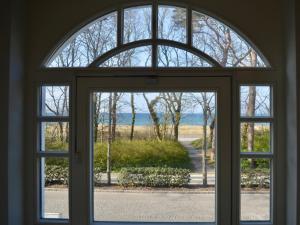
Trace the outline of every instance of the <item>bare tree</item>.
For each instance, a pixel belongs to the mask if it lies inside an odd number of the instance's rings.
[[[155,108],[158,103],[160,99],[160,96],[158,96],[152,100],[150,101],[147,97],[145,93],[143,93],[143,96],[146,102],[151,118],[154,125],[154,131],[158,140],[162,140],[162,135],[160,129],[160,124],[159,117],[157,113]]]
[[[208,140],[208,134],[207,130],[208,126],[208,123],[211,118],[214,105],[215,104],[214,99],[214,93],[213,93],[202,92],[197,95],[193,94],[191,95],[195,103],[200,105],[202,109],[203,117],[203,139],[202,158],[202,165],[203,181],[203,185],[207,187],[207,160]]]
[[[93,111],[94,119],[93,123],[94,125],[94,142],[97,142],[98,138],[99,127],[101,114],[100,113],[102,105],[101,106],[102,101],[101,96],[102,98],[102,93],[100,92],[98,92],[93,95],[93,107],[94,113]]]
[[[68,99],[68,87],[66,86],[60,86],[58,87],[56,86],[46,87],[46,93],[48,97],[49,98],[44,100],[44,104],[47,110],[56,116],[64,116],[68,114],[69,113],[69,109],[68,104],[69,104]],[[58,122],[59,130],[59,138],[61,142],[67,142],[69,133],[68,130],[68,124],[67,122],[64,128],[64,122]]]
[[[131,120],[131,124],[130,139],[132,142],[134,135],[135,120],[136,116],[136,111],[134,99],[134,93],[132,93],[130,94],[131,100],[130,99],[131,112],[132,116]]]
[[[181,121],[182,102],[183,92],[178,93],[172,92],[170,93],[163,93],[162,96],[167,106],[167,108],[171,116],[171,120],[173,125],[173,132],[174,138],[177,142],[178,141],[179,131],[180,119]]]
[[[113,99],[112,94],[111,92],[109,95],[109,113],[108,118],[108,135],[107,152],[107,182],[109,186],[111,183],[111,157],[112,139],[112,103]]]

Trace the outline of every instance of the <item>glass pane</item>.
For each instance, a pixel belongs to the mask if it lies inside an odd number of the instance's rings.
[[[240,131],[241,133],[241,151],[244,152],[270,152],[271,148],[271,136],[270,123],[254,123],[250,122],[248,123],[241,123]]]
[[[243,38],[230,28],[221,22],[216,20],[213,18],[202,13],[193,11],[192,14],[192,30],[193,46],[199,49],[207,54],[219,62],[221,66],[226,67],[267,67],[263,61],[259,55]]]
[[[87,67],[91,63],[98,57],[102,55],[111,49],[116,47],[117,39],[117,12],[112,13],[98,19],[87,25],[80,30],[68,40],[66,42],[50,60],[46,67]]]
[[[152,47],[150,46],[144,46],[142,47],[134,48],[123,52],[112,57],[107,60],[100,65],[99,67],[150,67],[152,64]]]
[[[68,116],[69,114],[69,87],[67,86],[42,86],[41,89],[40,103],[41,109],[40,109],[42,117],[43,116]]]
[[[271,199],[271,190],[270,192],[271,183],[270,160],[266,159],[242,159],[241,162],[241,220],[246,221],[270,221]]]
[[[163,39],[165,39],[186,43],[187,25],[187,12],[185,8],[176,7],[172,6],[159,6],[158,9],[158,38]]]
[[[269,117],[272,115],[271,100],[271,90],[270,86],[241,86],[240,89],[240,101],[241,109],[240,109],[242,118],[243,117]]]
[[[158,45],[158,66],[161,67],[211,67],[211,64],[206,61],[198,56],[195,55],[184,50],[172,47],[162,45]]]
[[[216,142],[215,138],[216,128],[215,112],[216,94],[212,92],[130,92],[96,92],[93,96],[93,119],[94,163],[94,220],[98,221],[151,222],[215,222],[215,191],[216,157]]]
[[[68,151],[69,147],[69,123],[67,122],[42,122],[41,125],[41,133],[40,137],[41,151]]]
[[[140,6],[142,7],[138,7],[128,8],[124,10],[124,32],[123,37],[124,43],[127,43],[139,40],[148,39],[150,39],[152,34],[152,6]]]
[[[59,158],[40,158],[40,180],[41,184],[40,195],[40,209],[42,218],[53,219],[65,219],[69,218],[69,167],[69,163],[67,159]]]

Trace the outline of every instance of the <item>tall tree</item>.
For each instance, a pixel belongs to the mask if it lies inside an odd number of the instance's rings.
[[[112,97],[113,99],[112,94],[111,92],[109,95],[109,107],[108,130],[108,135],[107,152],[107,182],[109,186],[111,183],[111,157],[112,139]]]
[[[158,113],[157,113],[155,108],[158,103],[160,99],[160,96],[155,97],[154,99],[150,101],[147,97],[145,93],[143,93],[143,96],[146,102],[151,118],[154,125],[154,131],[158,140],[162,140],[162,135],[160,129],[160,123]]]
[[[134,135],[135,120],[136,116],[135,102],[134,99],[134,93],[131,93],[130,95],[131,101],[130,99],[131,113],[132,115],[131,120],[131,124],[130,139],[132,142]]]
[[[162,96],[167,106],[169,112],[171,116],[171,120],[173,125],[173,132],[174,138],[177,142],[178,141],[179,131],[180,119],[181,121],[182,102],[183,92],[175,93],[176,92],[172,92],[170,93],[163,93]]]
[[[203,184],[205,186],[207,186],[208,182],[207,181],[207,164],[208,166],[207,160],[208,140],[208,134],[207,130],[208,126],[208,123],[211,118],[213,109],[215,103],[214,98],[215,95],[212,93],[202,92],[198,94],[192,94],[192,97],[195,103],[201,106],[202,110],[203,118],[203,126],[202,124],[203,132],[203,136],[202,157],[202,164]]]
[[[94,133],[94,142],[97,142],[98,138],[99,127],[100,121],[100,115],[101,106],[102,98],[101,100],[102,93],[100,92],[98,92],[93,95],[93,107],[94,113],[93,111],[94,119],[93,123]]]

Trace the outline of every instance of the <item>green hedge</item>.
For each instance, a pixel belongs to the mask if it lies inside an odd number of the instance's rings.
[[[181,187],[189,184],[190,178],[190,170],[186,169],[176,168],[172,168],[150,167],[141,167],[139,168],[122,168],[119,173],[118,178],[118,184],[122,186],[133,186],[156,187]]]
[[[268,169],[259,168],[253,169],[248,168],[248,169],[243,170],[241,173],[241,185],[242,187],[251,188],[269,188],[270,186],[270,173]]]
[[[68,183],[68,173],[69,175],[68,167],[66,167],[58,165],[46,165],[45,168],[45,186],[56,185],[67,185]]]
[[[69,175],[68,167],[66,167],[59,165],[46,165],[45,170],[45,186],[58,185],[68,185],[69,181],[68,180],[68,173]],[[99,168],[95,168],[94,171],[94,183],[96,186],[100,186],[101,184],[101,172]]]

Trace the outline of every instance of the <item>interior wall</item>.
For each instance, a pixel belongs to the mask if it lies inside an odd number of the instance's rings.
[[[284,127],[286,122],[283,110],[286,99],[283,91],[285,76],[286,51],[285,32],[284,28],[285,24],[285,14],[289,14],[283,10],[286,0],[277,0],[251,1],[229,0],[224,1],[216,0],[203,1],[195,0],[185,0],[176,2],[185,3],[208,12],[228,22],[233,25],[252,41],[263,53],[269,61],[272,67],[271,71],[277,79],[279,84],[279,89],[278,94],[282,110],[280,113],[280,127]],[[26,95],[28,103],[33,100],[30,99],[33,89],[33,82],[38,75],[43,62],[55,47],[69,34],[76,30],[82,24],[102,12],[107,10],[114,9],[121,5],[132,1],[124,0],[103,1],[87,0],[74,0],[52,1],[27,0],[28,7],[26,33],[26,63],[27,89]],[[32,149],[26,148],[26,159],[27,167],[26,176],[27,180],[32,181],[33,177],[31,169],[33,164],[32,157]],[[26,199],[25,211],[26,215],[31,215],[34,209],[28,205],[33,199]],[[26,193],[32,193],[32,182],[26,184]],[[27,133],[26,139],[27,147],[31,145],[32,137]],[[27,216],[24,224],[32,224],[30,216]],[[278,171],[280,176],[286,176],[285,169]],[[279,206],[280,211],[286,211],[285,203]],[[32,124],[26,123],[26,129],[30,130]],[[284,188],[280,187],[280,193],[285,193]],[[27,117],[33,116],[28,110]],[[284,224],[284,221],[278,221],[278,224]],[[281,150],[287,146],[279,146]],[[134,2],[144,2],[146,1],[138,0]],[[292,223],[288,225],[297,225]],[[284,158],[284,154],[280,155]]]
[[[286,73],[287,77],[286,88],[286,94],[287,102],[286,100],[287,120],[286,126],[287,136],[286,144],[287,154],[287,196],[287,207],[286,209],[287,219],[286,223],[294,225],[300,224],[300,210],[299,206],[300,192],[300,170],[299,164],[300,156],[299,152],[300,148],[300,135],[299,131],[300,125],[300,108],[299,73],[300,59],[299,55],[300,49],[299,45],[300,41],[299,17],[299,2],[292,0],[290,0],[287,8],[286,33],[286,48],[287,52],[286,57]]]
[[[106,1],[84,0],[86,1],[78,0],[50,1],[27,0],[30,2],[28,29],[29,39],[28,48],[30,55],[29,64],[30,72],[34,72],[42,65],[43,61],[47,56],[63,39],[69,33],[77,29],[81,24],[102,12],[111,9],[115,9],[120,5],[133,1],[122,0]],[[274,69],[281,69],[283,62],[283,34],[282,30],[283,20],[282,0],[276,1],[270,0],[266,0],[258,2],[254,1],[226,0],[228,1],[213,0],[207,1],[187,0],[177,1],[181,4],[185,3],[211,13],[232,24],[249,38],[264,54],[270,62]],[[146,2],[141,0],[137,0],[137,2]]]
[[[0,175],[1,179],[0,192],[0,208],[3,210],[0,210],[0,224],[7,224],[8,214],[8,201],[7,194],[8,188],[6,182],[8,178],[7,173],[8,173],[7,160],[8,150],[7,152],[8,144],[8,137],[7,130],[8,124],[7,120],[8,112],[8,85],[9,63],[9,38],[10,28],[9,5],[9,1],[3,1],[3,7],[0,8],[0,24],[2,28],[2,32],[0,36],[0,80],[1,78],[0,87],[0,100],[1,104],[0,125],[0,142],[2,146],[0,150],[1,154],[0,161]]]
[[[23,41],[24,41],[23,30],[24,24],[22,0],[5,1],[1,1],[0,16],[1,35],[0,36],[0,99],[1,105],[0,128],[0,141],[1,145],[0,170],[1,183],[0,188],[0,224],[7,225],[18,225],[23,224],[23,205],[24,187],[23,178],[24,164],[23,155],[24,151],[23,132],[23,106],[24,94],[23,90],[24,80],[24,72]]]

